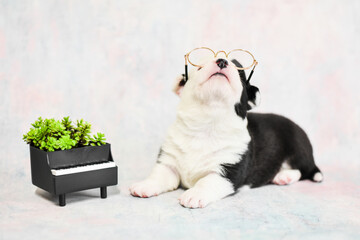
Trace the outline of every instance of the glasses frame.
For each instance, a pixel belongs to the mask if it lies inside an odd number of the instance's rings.
[[[247,67],[239,67],[235,66],[238,70],[242,70],[251,69],[249,68],[253,67],[248,79],[247,82],[249,82],[254,70],[258,63],[253,55],[249,51],[242,49],[234,49],[230,51],[227,53],[224,51],[223,50],[216,52],[211,49],[207,47],[200,47],[192,50],[186,54],[184,55],[185,61],[185,84],[188,79],[188,62],[192,65],[196,67],[200,68],[203,66],[195,64],[190,61],[189,56],[192,52],[196,50],[203,49],[209,50],[214,54],[214,58],[216,58],[219,53],[224,53],[227,59],[229,55],[229,54],[235,51],[241,51],[247,53],[252,57],[253,61],[251,65]]]

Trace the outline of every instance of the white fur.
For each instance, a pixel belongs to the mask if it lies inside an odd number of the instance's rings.
[[[198,180],[210,172],[216,172],[222,174],[220,164],[228,163],[233,164],[239,161],[239,154],[244,153],[250,140],[250,136],[246,130],[247,121],[240,118],[233,113],[234,111],[230,113],[225,110],[221,111],[219,110],[211,116],[207,115],[210,112],[206,109],[200,109],[194,108],[193,112],[186,111],[184,114],[180,109],[176,123],[171,126],[164,144],[162,147],[163,153],[159,160],[162,162],[175,167],[178,171],[181,177],[182,186],[189,188],[195,185]]]
[[[248,104],[252,107],[250,108],[254,108],[256,106],[252,101],[248,101]]]
[[[285,161],[282,163],[281,170],[288,169],[292,169],[290,165],[289,165],[287,161]]]
[[[319,182],[323,181],[323,177],[322,173],[319,172],[315,173],[315,174],[313,178],[314,181]]]
[[[241,192],[245,192],[251,189],[252,188],[248,185],[245,185],[239,188],[240,193]]]
[[[175,169],[172,168],[163,164],[156,164],[151,173],[149,177],[145,180],[141,182],[133,184],[129,189],[131,194],[135,196],[142,197],[147,197],[156,196],[164,192],[171,191],[175,189],[179,186],[180,179]]]
[[[185,207],[192,208],[202,208],[206,206],[210,203],[218,200],[234,192],[233,185],[226,179],[215,173],[211,173],[196,182],[195,186],[189,189],[183,193],[179,199],[180,204]]]

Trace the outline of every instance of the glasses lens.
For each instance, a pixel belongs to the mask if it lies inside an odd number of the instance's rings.
[[[202,48],[192,51],[189,55],[189,62],[194,65],[202,66],[203,65],[208,61],[213,58],[214,58],[214,55],[212,51],[208,49]]]
[[[238,50],[234,50],[228,55],[228,59],[231,60],[235,59],[236,60],[244,67],[242,68],[247,68],[251,66],[253,64],[254,60],[252,56],[248,53],[244,51]]]

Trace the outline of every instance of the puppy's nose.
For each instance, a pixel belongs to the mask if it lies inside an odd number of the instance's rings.
[[[217,59],[216,63],[220,69],[226,68],[228,64],[228,61],[224,59],[220,59],[222,58],[218,59]]]

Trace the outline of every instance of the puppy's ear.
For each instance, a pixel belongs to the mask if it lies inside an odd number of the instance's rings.
[[[246,75],[244,70],[238,70],[239,75],[244,87],[246,88],[246,91],[248,99],[247,106],[247,110],[249,110],[259,105],[261,100],[260,98],[260,94],[259,89],[255,86],[250,85],[249,81],[247,80]],[[233,59],[232,62],[233,62],[235,66],[242,68],[243,66],[235,59]]]
[[[253,86],[248,83],[246,84],[246,88],[248,99],[247,106],[247,110],[248,110],[252,109],[260,104],[261,99],[259,89],[255,86]]]
[[[183,74],[181,75],[180,75],[176,78],[175,83],[173,88],[173,92],[179,96],[181,96],[182,91],[185,84],[185,75]]]

